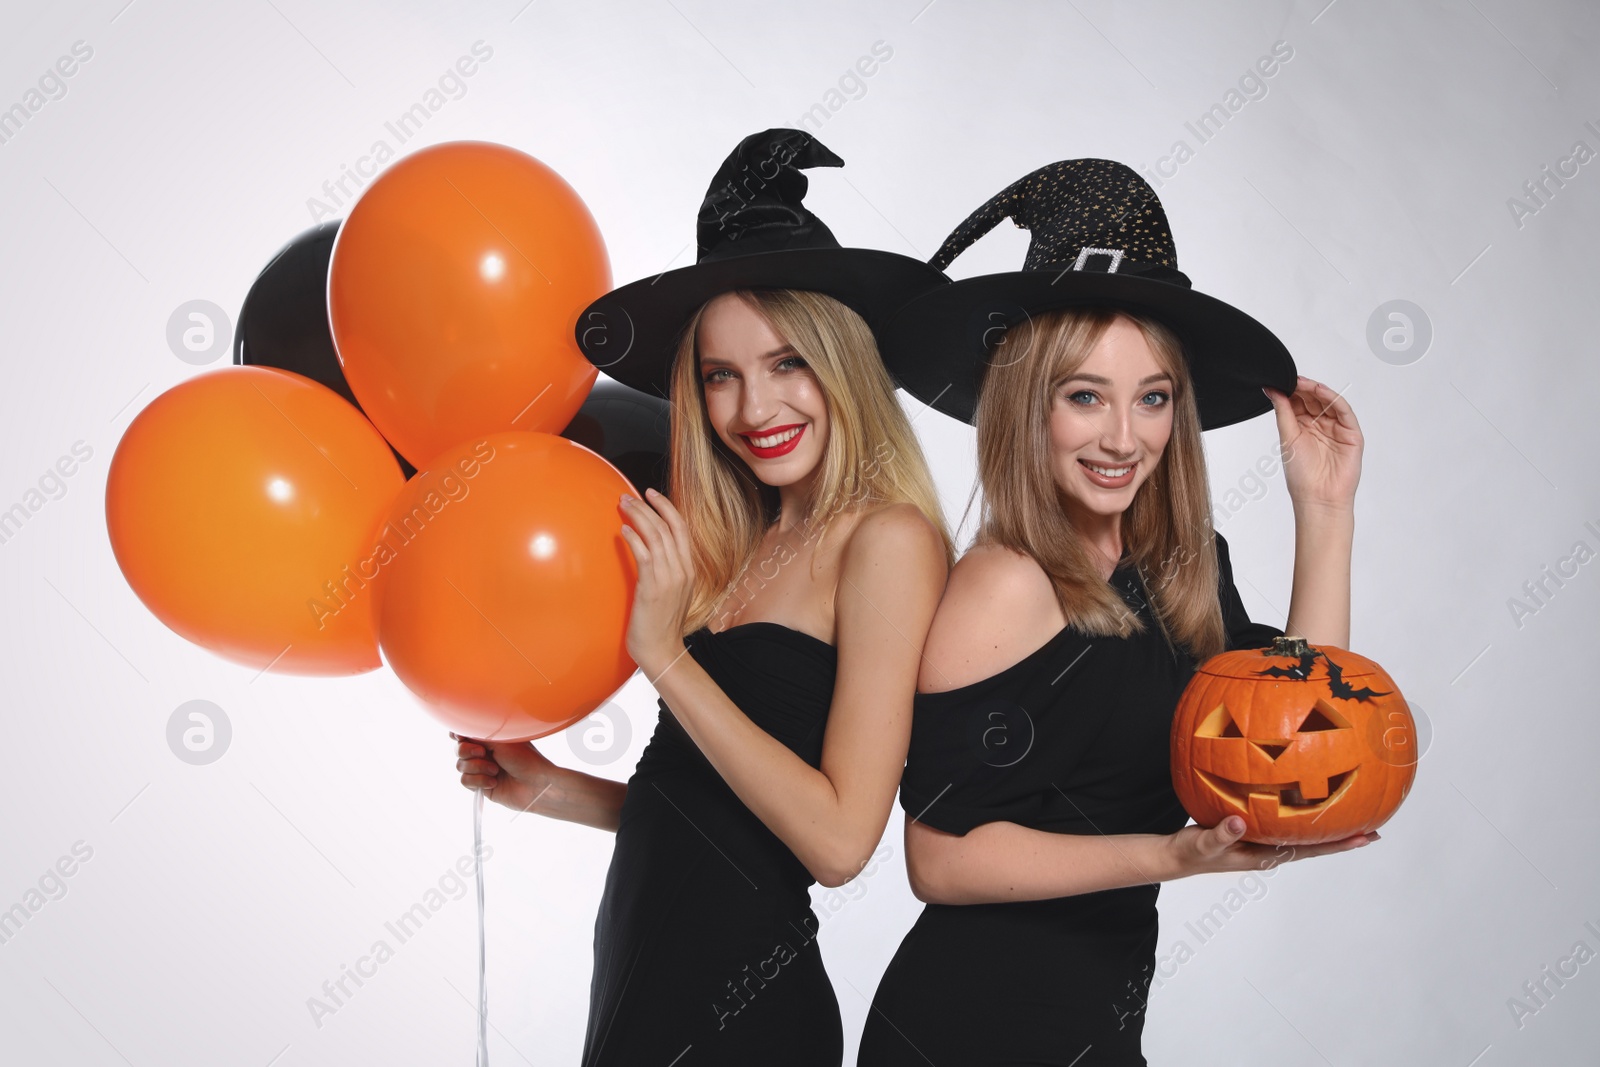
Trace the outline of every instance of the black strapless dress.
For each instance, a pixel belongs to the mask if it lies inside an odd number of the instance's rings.
[[[748,809],[707,760],[663,701],[655,731],[630,779],[596,923],[590,1007],[582,1063],[588,1067],[758,1064],[839,1067],[844,1053],[839,1005],[822,962],[808,890],[814,879],[785,844]],[[684,638],[690,654],[746,715],[815,768],[820,766],[823,736],[836,676],[836,650],[827,642],[777,623],[752,622],[715,633],[702,629]]]
[[[1169,736],[1173,712],[1196,662],[1161,635],[1138,572],[1125,560],[1110,580],[1147,628],[1128,639],[1087,637],[1070,625],[1029,656],[992,677],[954,690],[916,696],[911,745],[899,795],[906,812],[937,829],[961,835],[984,823],[1003,820],[1059,834],[1173,834],[1189,821],[1170,784]],[[1036,901],[971,905],[926,905],[889,965],[876,993],[860,1044],[859,1067],[898,1065],[1143,1065],[1140,1041],[1157,937],[1156,884]],[[1226,543],[1217,535],[1221,604],[1230,648],[1263,647],[1283,631],[1250,622],[1235,588]]]

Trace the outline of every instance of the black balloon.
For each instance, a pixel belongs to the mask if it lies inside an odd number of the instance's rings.
[[[604,378],[598,378],[592,390],[561,436],[590,449],[611,463],[642,493],[648,487],[667,494],[668,473],[670,410],[667,401]]]
[[[234,364],[275,367],[301,374],[333,390],[360,409],[342,371],[331,334],[326,297],[329,264],[340,221],[325,222],[296,236],[273,257],[251,286],[237,320]],[[619,469],[641,492],[648,487],[668,492],[669,407],[666,401],[601,377],[561,435],[592,450]],[[409,479],[416,470],[396,451],[404,476]]]
[[[360,410],[341,369],[331,333],[326,298],[329,263],[340,220],[325,222],[300,234],[284,245],[261,272],[250,288],[240,312],[235,339],[234,364],[274,367],[298,373],[332,389]],[[394,452],[407,479],[416,471],[398,452]]]

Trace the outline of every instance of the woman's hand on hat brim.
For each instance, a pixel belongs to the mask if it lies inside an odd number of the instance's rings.
[[[1343,396],[1325,384],[1300,375],[1295,392],[1288,396],[1270,388],[1262,388],[1272,403],[1280,435],[1284,473],[1290,497],[1297,508],[1352,509],[1359,478],[1364,439],[1351,406]]]

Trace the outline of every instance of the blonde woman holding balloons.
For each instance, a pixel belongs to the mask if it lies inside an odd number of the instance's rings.
[[[925,462],[877,353],[871,327],[911,297],[943,283],[943,275],[908,257],[844,247],[801,202],[808,183],[801,169],[843,162],[804,132],[779,129],[747,137],[717,172],[699,213],[697,264],[619,289],[594,304],[578,323],[579,341],[592,361],[623,383],[671,397],[673,495],[621,500],[622,534],[640,570],[627,633],[628,650],[662,698],[656,731],[627,784],[557,768],[528,745],[460,743],[462,782],[507,805],[617,832],[616,845],[596,923],[594,968],[583,1064],[841,1064],[843,1055],[839,1007],[819,953],[808,885],[840,885],[857,874],[880,842],[904,762],[920,651],[951,560],[951,545]]]

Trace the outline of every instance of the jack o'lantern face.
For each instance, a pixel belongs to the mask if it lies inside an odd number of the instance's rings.
[[[1213,826],[1232,814],[1245,817],[1245,840],[1259,843],[1290,844],[1332,841],[1375,829],[1390,817],[1409,791],[1415,772],[1415,728],[1402,696],[1382,667],[1348,650],[1311,646],[1299,638],[1281,637],[1268,649],[1242,649],[1227,651],[1200,665],[1175,709],[1170,741],[1173,788],[1189,813],[1203,826]]]
[[[1226,807],[1251,816],[1260,824],[1316,818],[1326,806],[1335,803],[1352,785],[1366,754],[1357,730],[1329,701],[1318,699],[1309,709],[1297,712],[1282,708],[1262,709],[1252,717],[1232,712],[1226,704],[1219,704],[1194,731],[1193,768],[1200,779]]]

